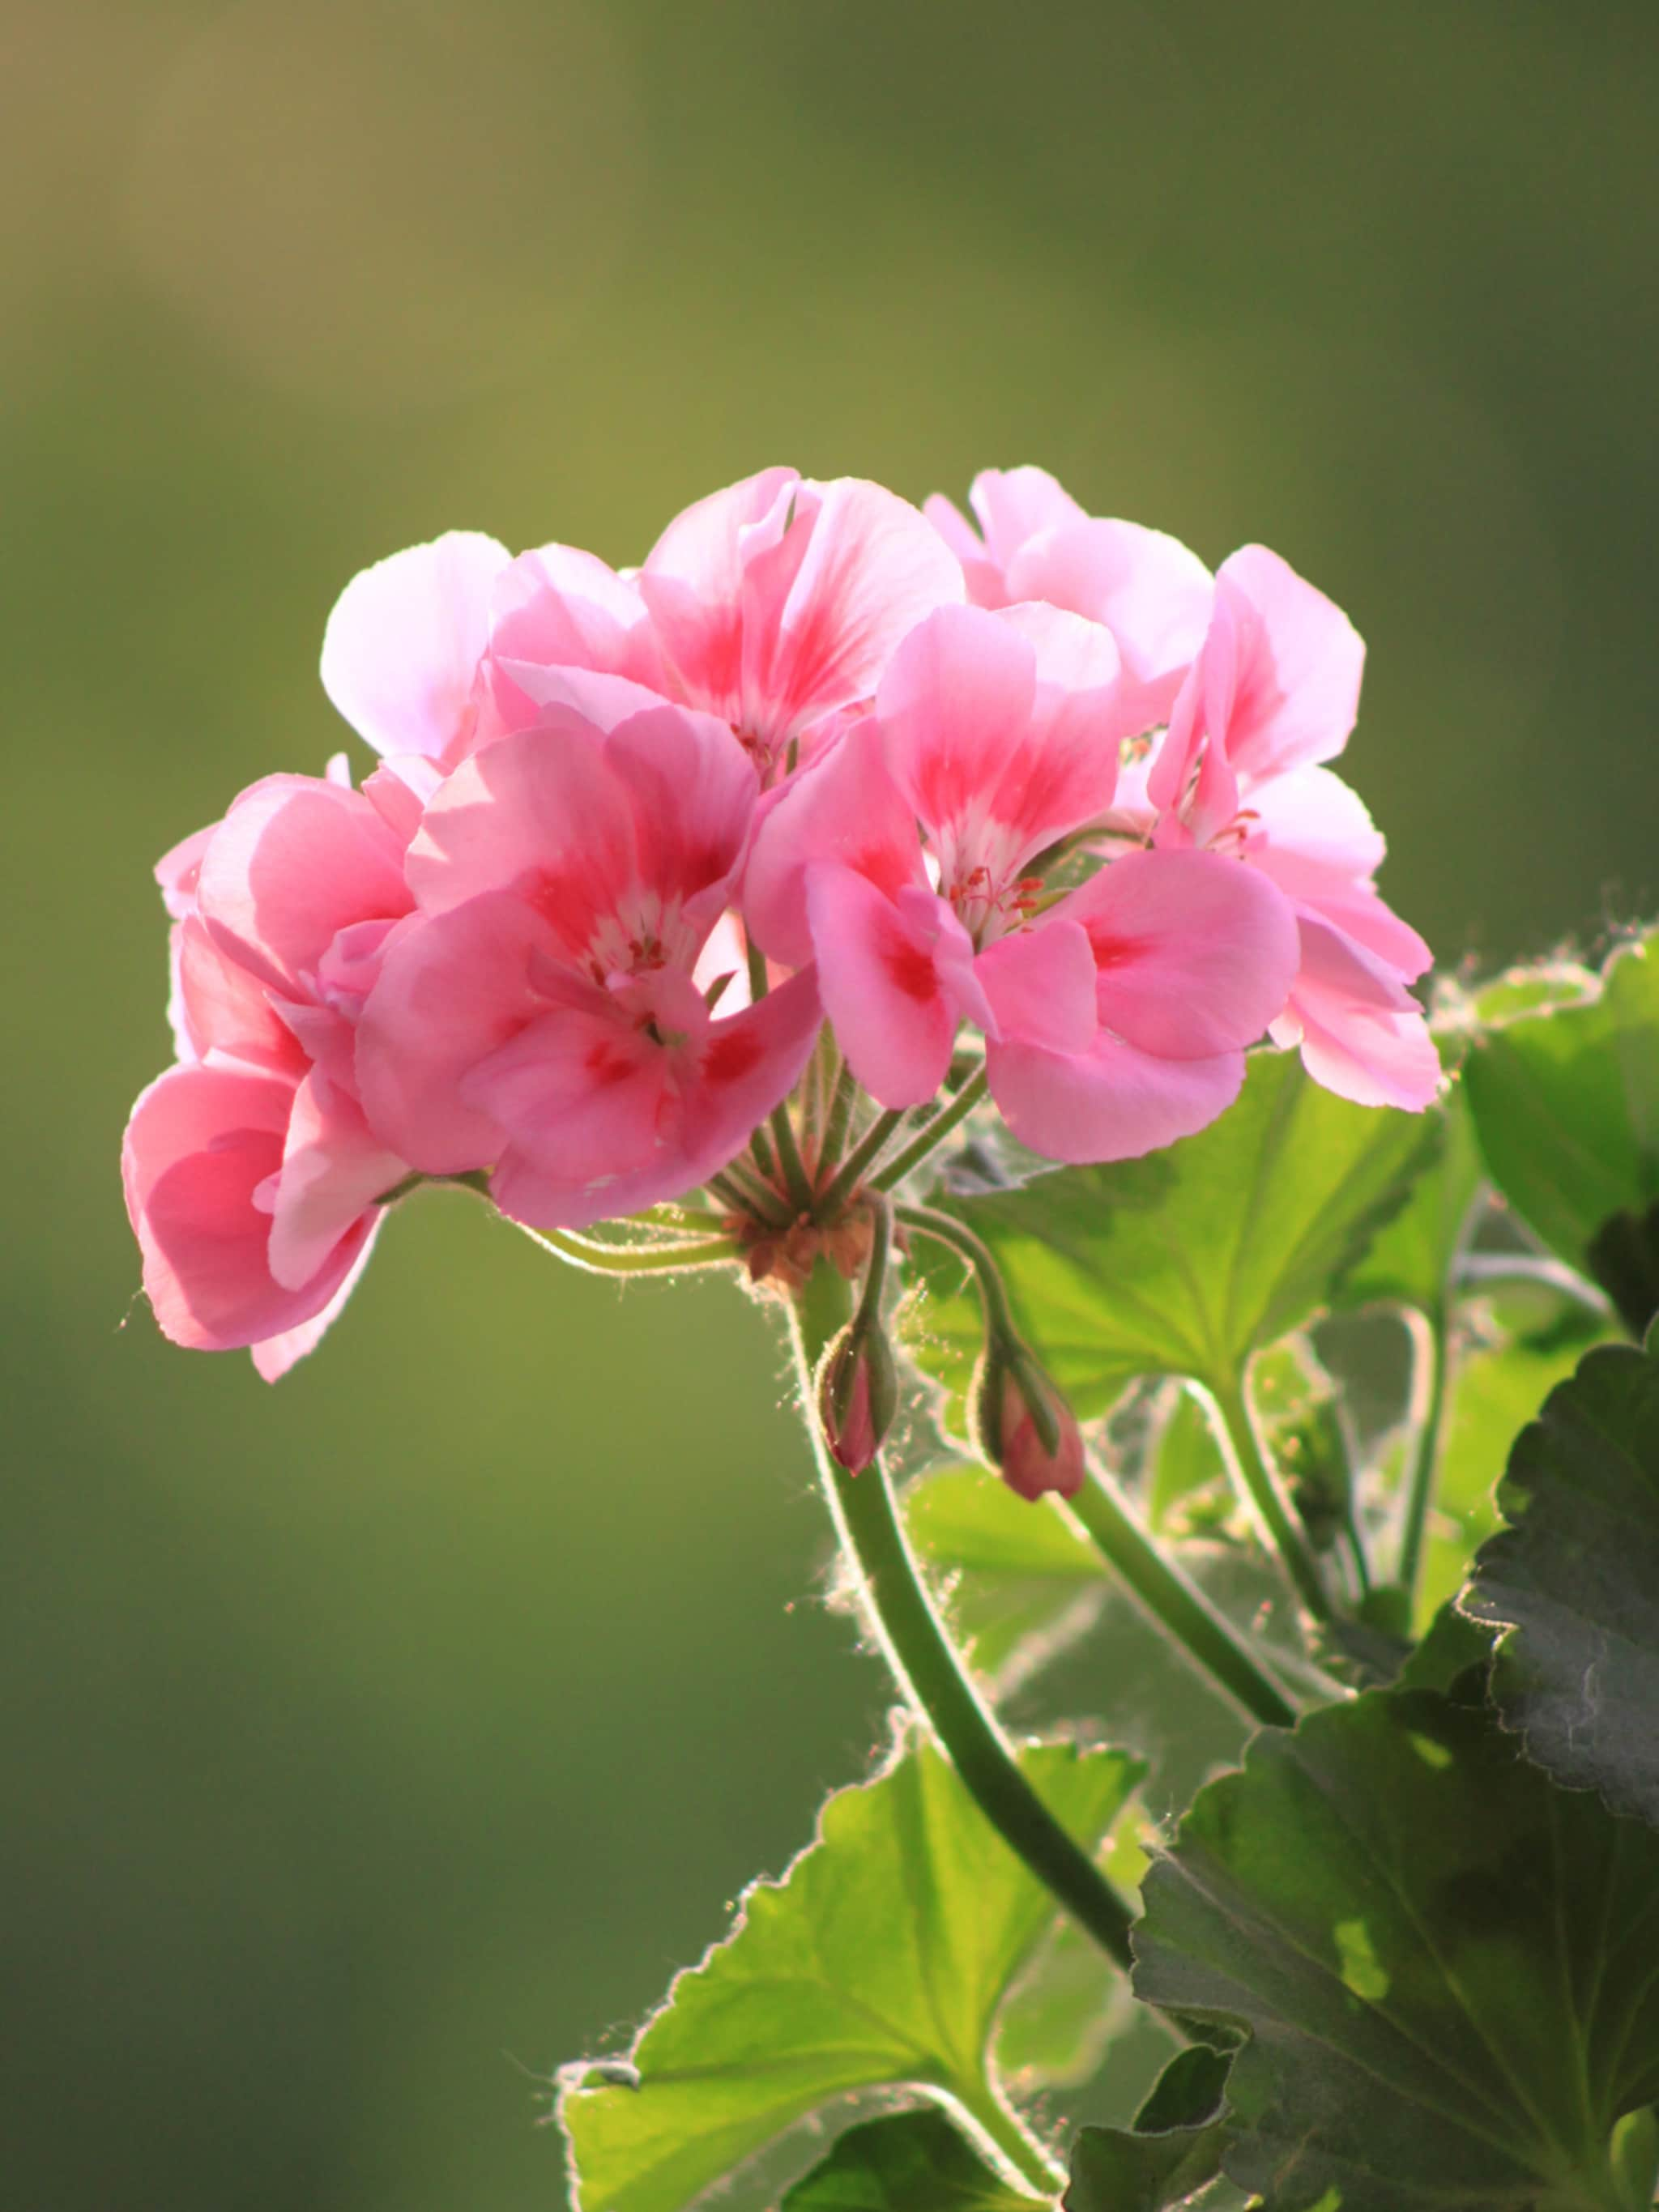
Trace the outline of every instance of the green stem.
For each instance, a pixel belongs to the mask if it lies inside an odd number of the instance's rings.
[[[1132,1512],[1113,1479],[1090,1457],[1088,1481],[1066,1504],[1146,1612],[1178,1642],[1203,1671],[1255,1720],[1268,1726],[1290,1727],[1295,1724],[1297,1711],[1199,1588],[1163,1553]]]
[[[848,1065],[842,1060],[835,1085],[816,1164],[817,1176],[820,1182],[833,1172],[844,1148],[859,1085]]]
[[[516,1221],[513,1224],[542,1247],[584,1272],[603,1275],[627,1276],[690,1271],[737,1261],[743,1257],[739,1246],[726,1237],[716,1237],[654,1248],[602,1245],[556,1230],[538,1231]]]
[[[957,1255],[974,1273],[989,1336],[1019,1341],[1019,1334],[1013,1320],[1001,1273],[993,1252],[974,1231],[951,1216],[920,1206],[902,1205],[895,1209],[898,1220]]]
[[[1287,1572],[1309,1613],[1320,1622],[1331,1620],[1333,1610],[1321,1572],[1275,1474],[1261,1450],[1242,1383],[1235,1383],[1224,1391],[1204,1389],[1199,1394],[1211,1413],[1212,1425],[1224,1461],[1239,1493],[1279,1552]]]
[[[819,1219],[832,1220],[837,1210],[858,1187],[866,1168],[879,1155],[888,1140],[903,1120],[905,1109],[891,1109],[880,1115],[867,1130],[817,1201]]]
[[[1406,1316],[1413,1351],[1417,1384],[1425,1401],[1416,1427],[1413,1458],[1407,1485],[1396,1576],[1400,1587],[1414,1601],[1421,1570],[1427,1520],[1439,1462],[1449,1401],[1449,1352],[1445,1310],[1439,1307],[1428,1315],[1411,1310]],[[1427,1373],[1427,1391],[1422,1391],[1422,1377]]]
[[[963,1085],[954,1098],[926,1126],[915,1140],[885,1164],[877,1180],[879,1188],[890,1190],[908,1176],[973,1109],[985,1095],[988,1083],[985,1070],[981,1067]]]
[[[880,1459],[854,1478],[841,1468],[829,1451],[812,1413],[814,1371],[826,1348],[850,1317],[851,1288],[833,1267],[821,1260],[793,1307],[793,1340],[799,1385],[828,1503],[846,1555],[854,1566],[874,1633],[904,1694],[930,1723],[971,1796],[1016,1854],[1122,1967],[1131,1964],[1129,1909],[1090,1856],[1045,1807],[1021,1771],[1012,1750],[969,1681],[929,1601],[904,1535]]]
[[[813,1197],[811,1182],[806,1172],[787,1104],[781,1103],[769,1117],[782,1176],[792,1204],[798,1213],[810,1212]]]
[[[988,2079],[970,2088],[966,2083],[951,2083],[950,2091],[964,2111],[1027,2184],[1037,2191],[1046,2205],[1054,2202],[1056,2191],[1065,2185],[1066,2174],[1029,2135]]]
[[[720,1176],[710,1178],[708,1187],[731,1199],[737,1211],[754,1216],[769,1226],[781,1229],[787,1226],[791,1218],[785,1200],[740,1156],[729,1162]]]

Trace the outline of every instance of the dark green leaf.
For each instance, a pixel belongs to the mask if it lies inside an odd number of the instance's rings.
[[[1293,1054],[1254,1054],[1241,1100],[1207,1131],[1144,1159],[1041,1176],[1020,1189],[956,1199],[951,1206],[991,1244],[1003,1267],[1018,1318],[1082,1418],[1104,1412],[1130,1380],[1145,1374],[1186,1375],[1223,1390],[1233,1387],[1251,1352],[1280,1338],[1328,1300],[1381,1224],[1402,1203],[1442,1138],[1439,1119],[1366,1109],[1337,1098],[1309,1081]],[[956,1268],[942,1266],[928,1277],[932,1293],[915,1315],[918,1358],[950,1379],[978,1342],[977,1313]]]
[[[1488,1711],[1428,1691],[1379,1691],[1255,1739],[1243,1769],[1206,1787],[1183,1822],[1173,1852],[1147,1876],[1145,1917],[1136,1933],[1138,1993],[1177,2013],[1249,2029],[1230,2077],[1226,2172],[1277,2212],[1445,2212],[1457,2205],[1493,2212],[1609,2212],[1617,2203],[1608,2146],[1615,2121],[1659,2094],[1659,1838],[1638,1823],[1614,1820],[1593,1796],[1564,1794],[1522,1756]]]
[[[828,2157],[783,2197],[779,2212],[1024,2212],[1044,2201],[1010,2189],[970,2148],[957,2129],[938,2111],[919,2110],[876,2120],[850,2129],[840,2137]]]
[[[1571,1265],[1583,1270],[1601,1225],[1622,1212],[1641,1215],[1659,1196],[1659,965],[1643,940],[1621,948],[1608,963],[1595,998],[1514,1021],[1482,1036],[1468,1057],[1464,1079],[1481,1148],[1494,1181],[1541,1238]]]
[[[908,1753],[872,1783],[838,1792],[824,1807],[818,1836],[780,1881],[750,1888],[737,1929],[678,1979],[629,2054],[641,2081],[635,2090],[569,2069],[559,2113],[571,2143],[582,2212],[675,2212],[816,2108],[857,2089],[921,2084],[951,2094],[993,2138],[1006,2140],[1010,2120],[990,2081],[986,2053],[1005,1992],[1052,1917],[1052,1900],[982,1817],[942,1756],[923,1748]],[[1044,1745],[1022,1753],[1024,1771],[1058,1818],[1091,1847],[1106,1833],[1138,1777],[1133,1763],[1119,1754]]]
[[[1483,1546],[1461,1607],[1474,1620],[1499,1629],[1492,1691],[1507,1723],[1520,1731],[1529,1754],[1570,1789],[1597,1789],[1610,1807],[1659,1825],[1659,1358],[1628,1346],[1606,1346],[1589,1352],[1514,1443],[1501,1499],[1513,1523]]]
[[[1170,2061],[1130,2130],[1085,2128],[1073,2148],[1071,2182],[1063,2201],[1064,2212],[1159,2212],[1183,2202],[1218,2173],[1223,2147],[1224,2091],[1231,2064],[1231,2056],[1195,2045]]]

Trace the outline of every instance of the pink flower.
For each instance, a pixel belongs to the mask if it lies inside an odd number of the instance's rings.
[[[836,718],[867,703],[894,646],[925,612],[963,596],[959,567],[916,509],[874,483],[848,478],[817,484],[775,467],[695,504],[670,524],[636,573],[619,576],[590,556],[557,545],[524,556],[501,586],[491,646],[499,712],[509,725],[548,705],[571,706],[606,726],[652,692],[708,712],[727,725],[755,760],[764,782],[814,750]]]
[[[803,972],[755,1006],[728,1015],[711,1006],[693,976],[742,864],[758,787],[756,768],[718,720],[660,704],[606,731],[568,708],[471,757],[447,781],[427,810],[406,864],[422,918],[391,942],[363,1013],[356,1060],[372,1123],[422,1172],[447,1175],[495,1164],[491,1194],[503,1210],[534,1225],[580,1226],[686,1192],[727,1163],[795,1083],[815,1041],[819,1018],[813,976]]]
[[[1102,623],[1112,632],[1122,662],[1121,706],[1139,732],[1164,721],[1183,675],[1203,641],[1212,592],[1212,579],[1201,562],[1171,536],[1133,523],[1089,517],[1047,471],[1028,465],[1008,471],[986,471],[975,477],[969,495],[982,538],[949,501],[936,494],[924,503],[924,512],[960,559],[969,598],[976,605],[994,609],[1024,601],[1041,601]]]
[[[1277,883],[1293,905],[1301,933],[1298,975],[1271,1032],[1279,1043],[1300,1046],[1309,1073],[1327,1087],[1360,1103],[1422,1109],[1437,1091],[1441,1064],[1418,1004],[1406,987],[1429,966],[1430,948],[1382,902],[1373,882],[1385,848],[1360,799],[1323,764],[1342,750],[1356,720],[1364,647],[1344,615],[1277,556],[1257,545],[1233,555],[1218,574],[1212,623],[1172,708],[1168,732],[1144,780],[1141,817],[1119,792],[1119,826],[1152,827],[1160,846],[1196,846],[1235,854]]]
[[[178,1343],[207,1350],[252,1346],[258,1371],[273,1381],[317,1341],[343,1304],[367,1259],[380,1215],[376,1201],[406,1175],[406,1164],[369,1129],[356,1093],[352,1048],[356,1018],[386,937],[411,902],[401,873],[404,837],[377,809],[386,787],[356,793],[335,781],[276,775],[242,793],[222,822],[169,853],[158,871],[173,922],[172,1016],[179,1063],[149,1086],[135,1105],[124,1143],[123,1170],[130,1215],[143,1255],[145,1287],[162,1331]]]
[[[745,883],[744,915],[758,945],[792,965],[816,956],[823,1001],[852,1069],[876,1100],[893,1109],[921,1103],[939,1088],[963,1018],[985,1030],[990,1091],[1016,1134],[1039,1152],[1071,1162],[1133,1157],[1201,1127],[1232,1101],[1243,1079],[1243,1051],[1283,1008],[1296,957],[1296,930],[1285,902],[1265,879],[1216,854],[1171,852],[1129,855],[1055,901],[1042,888],[1045,860],[1113,804],[1122,733],[1117,652],[1103,628],[1048,608],[942,609],[921,623],[896,652],[879,688],[875,712],[781,795],[759,829]]]

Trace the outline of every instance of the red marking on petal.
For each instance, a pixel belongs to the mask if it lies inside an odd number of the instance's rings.
[[[1139,948],[1131,941],[1114,936],[1109,931],[1093,924],[1085,924],[1085,929],[1097,969],[1103,969],[1123,964],[1136,956]]]
[[[738,1081],[753,1069],[762,1056],[763,1042],[751,1029],[732,1025],[723,1034],[717,1032],[711,1041],[702,1061],[702,1074],[706,1081],[717,1085]]]
[[[882,948],[882,959],[896,988],[918,1004],[930,1004],[938,995],[938,981],[932,952],[902,939],[890,942]]]
[[[596,1085],[603,1086],[625,1080],[636,1072],[638,1062],[632,1054],[619,1049],[610,1040],[598,1039],[592,1043],[586,1053],[584,1065]]]

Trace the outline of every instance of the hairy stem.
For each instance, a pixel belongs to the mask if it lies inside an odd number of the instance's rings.
[[[1226,1467],[1238,1492],[1275,1548],[1307,1611],[1320,1622],[1331,1620],[1333,1609],[1321,1571],[1275,1474],[1261,1449],[1242,1381],[1222,1391],[1206,1389],[1200,1392]]]
[[[740,1248],[728,1237],[714,1237],[655,1247],[608,1246],[556,1230],[538,1231],[517,1221],[513,1224],[544,1249],[582,1271],[602,1275],[625,1276],[684,1272],[732,1263],[743,1258]]]
[[[878,1188],[891,1189],[905,1179],[975,1108],[986,1093],[988,1079],[981,1067],[967,1079],[954,1098],[929,1121],[913,1141],[885,1164],[877,1180]]]
[[[816,1164],[817,1176],[820,1182],[833,1172],[842,1156],[859,1086],[849,1066],[842,1060],[834,1088]]]
[[[876,1118],[817,1201],[819,1218],[832,1221],[838,1210],[858,1187],[865,1170],[878,1156],[904,1117],[904,1109],[890,1109]]]
[[[1295,1709],[1201,1590],[1164,1554],[1135,1516],[1114,1480],[1090,1455],[1089,1479],[1066,1507],[1087,1532],[1146,1613],[1184,1649],[1205,1674],[1255,1720],[1269,1726],[1292,1727],[1297,1717]]]
[[[1412,1309],[1406,1316],[1413,1358],[1414,1440],[1406,1493],[1396,1575],[1399,1586],[1414,1601],[1421,1570],[1428,1515],[1435,1487],[1448,1409],[1450,1360],[1447,1316],[1443,1308],[1427,1315]]]
[[[928,1721],[975,1802],[1021,1860],[1121,1966],[1130,1965],[1128,1906],[1087,1854],[1050,1814],[1019,1769],[1012,1751],[973,1686],[933,1607],[908,1547],[880,1459],[854,1478],[836,1463],[812,1416],[814,1371],[827,1346],[851,1316],[851,1287],[823,1260],[793,1306],[793,1340],[799,1390],[831,1515],[878,1641],[905,1697]]]

